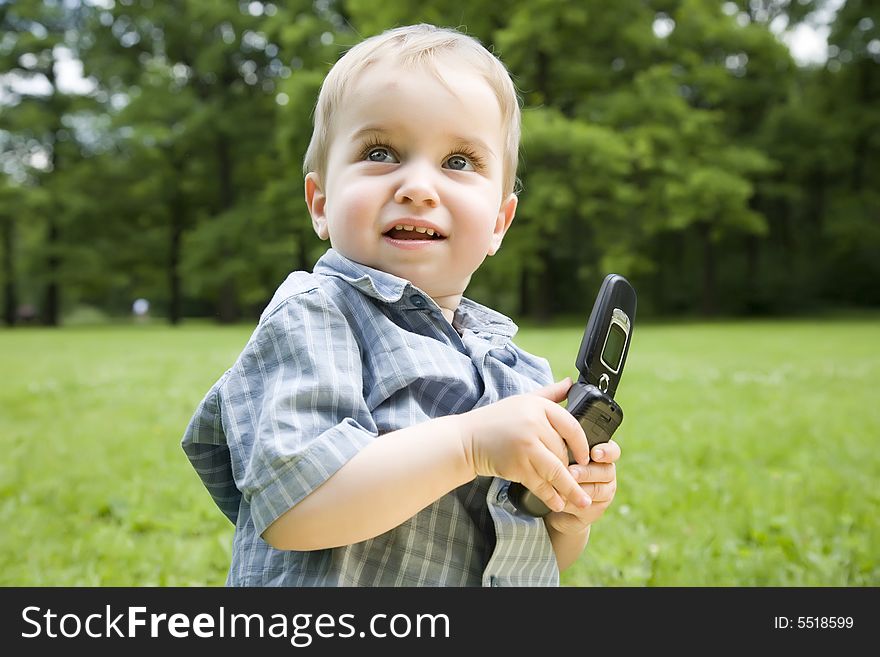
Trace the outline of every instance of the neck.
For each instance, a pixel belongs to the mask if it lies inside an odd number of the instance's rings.
[[[432,297],[434,301],[440,308],[444,317],[451,323],[452,323],[455,311],[459,305],[462,297],[461,293],[453,295]]]

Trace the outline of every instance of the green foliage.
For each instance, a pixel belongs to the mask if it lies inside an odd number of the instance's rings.
[[[625,378],[617,394],[626,418],[615,437],[622,446],[617,499],[592,529],[589,546],[577,564],[563,574],[563,585],[577,586],[877,586],[880,582],[878,555],[880,499],[880,457],[875,446],[880,424],[874,384],[880,374],[877,317],[860,321],[702,324],[671,326],[642,324],[636,331]],[[0,360],[10,372],[28,372],[0,381],[0,522],[0,586],[222,586],[230,560],[232,526],[214,505],[181,451],[178,441],[199,399],[238,355],[252,326],[220,328],[191,324],[175,330],[151,323],[130,326],[0,331]],[[548,358],[558,379],[572,374],[581,326],[548,329],[523,328],[516,340],[521,347]]]
[[[4,295],[42,309],[47,320],[81,303],[124,313],[135,296],[148,296],[160,312],[179,318],[181,308],[230,320],[257,312],[289,269],[309,269],[325,246],[314,236],[303,200],[301,167],[311,130],[312,111],[324,74],[348,46],[393,26],[426,21],[464,29],[503,59],[522,95],[524,114],[519,211],[503,249],[475,275],[469,294],[509,312],[544,318],[581,311],[579,295],[553,294],[561,285],[582,287],[611,269],[629,276],[642,292],[643,310],[654,314],[797,312],[828,304],[880,305],[877,222],[880,184],[880,67],[880,15],[874,3],[847,1],[833,17],[827,65],[798,67],[770,26],[785,22],[791,30],[826,4],[705,0],[536,2],[370,0],[262,2],[0,2],[0,81],[0,178],[22,192],[4,199],[2,213],[18,238],[3,249]],[[62,58],[80,59],[91,86],[69,90],[55,78]],[[842,273],[852,283],[842,292],[834,281]]]

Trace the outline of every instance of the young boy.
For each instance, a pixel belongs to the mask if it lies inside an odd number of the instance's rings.
[[[458,32],[420,25],[394,29],[358,44],[338,61],[324,81],[316,107],[314,133],[305,160],[305,197],[316,233],[332,245],[310,273],[294,271],[275,293],[242,355],[202,400],[182,440],[184,450],[219,507],[236,524],[228,585],[259,586],[559,585],[559,571],[577,560],[586,543],[591,525],[614,497],[619,446],[612,442],[590,451],[581,427],[560,405],[572,383],[568,379],[554,384],[548,362],[524,352],[511,342],[517,328],[510,319],[461,296],[484,257],[496,253],[513,219],[520,117],[516,91],[504,66],[475,40]],[[518,513],[506,496],[510,481],[523,482],[553,510],[543,520]],[[578,462],[568,466],[568,449]]]

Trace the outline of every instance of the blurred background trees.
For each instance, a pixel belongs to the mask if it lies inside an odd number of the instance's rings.
[[[0,0],[0,275],[4,321],[55,325],[86,310],[110,316],[125,315],[140,296],[172,324],[193,316],[252,321],[290,269],[309,269],[327,246],[313,235],[303,200],[301,162],[311,131],[311,113],[323,75],[343,51],[363,38],[397,25],[425,22],[460,28],[480,40],[505,61],[522,95],[524,114],[519,215],[503,247],[475,276],[467,295],[519,317],[542,319],[587,312],[602,276],[611,270],[627,275],[640,291],[640,312],[654,315],[777,314],[880,304],[880,5],[866,0],[618,0],[511,0],[507,2],[434,0],[308,0],[235,2],[215,0]],[[826,62],[797,65],[778,35],[824,19],[830,28]]]

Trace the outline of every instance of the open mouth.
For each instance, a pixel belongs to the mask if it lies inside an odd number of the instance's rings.
[[[440,240],[445,239],[444,237],[432,229],[419,226],[405,225],[396,225],[383,234],[391,239],[400,240]]]

